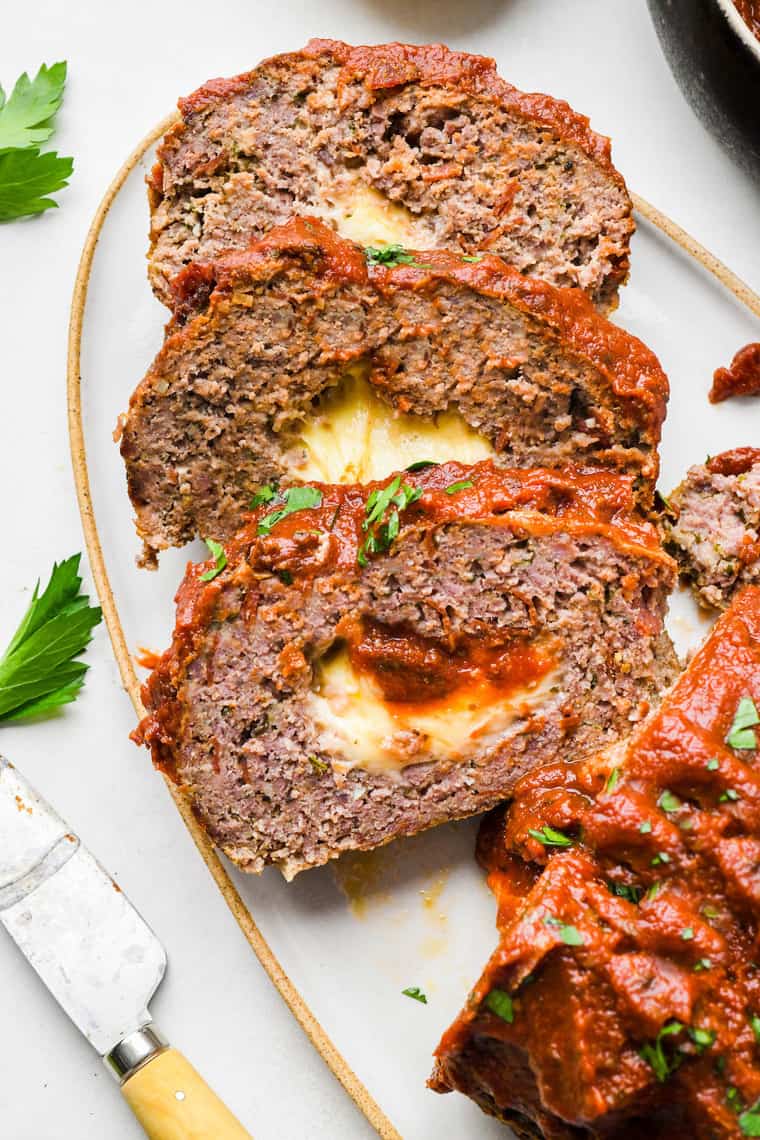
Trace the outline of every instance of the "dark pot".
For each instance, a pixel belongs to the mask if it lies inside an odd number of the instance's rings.
[[[663,50],[677,82],[702,122],[728,150],[736,161],[755,177],[760,178],[760,43],[744,22],[731,0],[648,0],[649,9]]]

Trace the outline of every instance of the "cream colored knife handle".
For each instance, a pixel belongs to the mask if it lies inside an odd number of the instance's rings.
[[[181,1053],[171,1048],[167,1048],[152,1057],[121,1085],[121,1091],[150,1140],[251,1140],[250,1135],[242,1126]]]

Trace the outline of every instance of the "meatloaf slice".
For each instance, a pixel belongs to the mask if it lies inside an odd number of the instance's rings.
[[[559,290],[535,279],[526,279],[492,254],[475,260],[444,252],[407,253],[405,263],[369,266],[361,250],[315,220],[296,219],[244,251],[230,254],[209,266],[190,266],[176,283],[181,312],[157,359],[131,398],[121,443],[138,529],[149,552],[186,542],[196,534],[230,537],[260,482],[301,479],[307,455],[302,433],[351,368],[363,365],[370,388],[395,417],[407,414],[429,426],[453,411],[506,465],[553,466],[576,460],[635,473],[643,496],[649,495],[658,471],[657,445],[668,392],[667,380],[654,355],[640,342],[599,315],[579,290]],[[476,459],[482,456],[448,453],[414,458]],[[408,458],[376,474],[406,465]]]
[[[689,469],[686,478],[669,497],[663,519],[665,541],[678,560],[683,575],[691,584],[699,600],[704,606],[725,609],[737,589],[749,583],[760,583],[760,449],[746,447],[725,452]]]
[[[453,248],[467,253],[488,249],[509,259],[521,273],[539,276],[559,286],[581,286],[604,311],[616,305],[618,288],[627,279],[633,219],[626,183],[611,164],[609,140],[593,133],[586,118],[546,95],[522,93],[498,77],[493,60],[434,46],[384,45],[357,48],[336,41],[314,40],[304,50],[271,58],[243,76],[213,80],[179,103],[181,119],[165,136],[148,186],[152,210],[150,274],[155,291],[166,304],[172,304],[171,280],[190,260],[210,261],[226,249],[242,247],[298,212],[319,215],[347,236],[368,245],[387,240],[420,249]]]
[[[634,515],[630,480],[614,474],[505,470],[486,463],[433,465],[375,485],[293,487],[280,496],[262,489],[261,504],[215,562],[190,567],[178,594],[175,640],[142,691],[148,713],[136,736],[183,789],[212,838],[235,863],[252,872],[277,863],[287,878],[349,850],[366,849],[496,804],[525,772],[562,754],[579,755],[624,732],[675,673],[675,660],[662,622],[675,567],[658,545],[655,528]]]
[[[440,1042],[432,1087],[439,1092],[460,1090],[522,1135],[557,1140],[580,1138],[725,1140],[758,1134],[760,1083],[760,970],[757,950],[760,937],[760,780],[758,746],[760,739],[760,588],[747,587],[719,620],[711,636],[654,714],[637,727],[628,741],[572,766],[561,762],[528,774],[517,786],[512,806],[489,815],[481,829],[478,852],[498,901],[501,941],[461,1014]]]

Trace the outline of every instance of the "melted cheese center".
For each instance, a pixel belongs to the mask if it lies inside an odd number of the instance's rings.
[[[390,200],[376,190],[363,184],[358,179],[349,181],[337,192],[332,187],[327,207],[322,207],[323,216],[334,223],[340,235],[363,246],[398,244],[411,248],[428,245],[420,229],[420,223],[412,213],[403,206]]]
[[[339,483],[367,482],[381,479],[422,459],[440,462],[455,460],[469,464],[491,457],[495,454],[490,444],[470,427],[458,413],[446,412],[432,419],[396,412],[376,395],[366,378],[366,367],[356,365],[325,398],[303,428],[300,441],[306,453],[305,463],[294,466],[293,472],[300,480]]]
[[[541,703],[559,679],[559,668],[549,669],[541,678],[512,689],[506,694],[495,685],[466,686],[437,701],[428,701],[418,706],[386,701],[372,676],[355,670],[345,649],[317,664],[314,688],[309,697],[309,711],[318,729],[320,746],[330,753],[339,753],[332,760],[333,770],[344,774],[356,766],[375,773],[397,773],[410,764],[440,760],[461,760],[499,739]]]

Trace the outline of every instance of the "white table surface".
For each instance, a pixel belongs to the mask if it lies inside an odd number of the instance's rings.
[[[311,35],[340,37],[353,42],[434,41],[495,56],[505,76],[523,89],[551,91],[591,116],[594,127],[613,136],[615,160],[632,188],[669,214],[760,291],[760,193],[701,127],[679,92],[659,51],[644,0],[276,0],[264,4],[249,0],[134,0],[121,6],[86,0],[40,0],[4,6],[0,39],[0,80],[8,91],[19,72],[66,57],[70,78],[53,145],[76,159],[72,186],[60,195],[61,208],[38,220],[0,226],[0,519],[4,540],[0,571],[0,641],[5,644],[28,599],[29,587],[53,562],[83,547],[69,458],[65,398],[66,335],[71,291],[83,238],[101,195],[126,153],[177,100],[211,75],[235,74],[274,52],[301,46]],[[128,741],[134,714],[120,683],[105,630],[100,628],[87,656],[92,667],[84,696],[59,719],[28,727],[0,727],[0,750],[14,761],[69,820],[130,895],[167,946],[171,970],[153,1006],[156,1019],[191,1058],[259,1140],[368,1138],[372,1131],[309,1045],[249,949],[145,756]],[[0,942],[0,1134],[7,1140],[135,1140],[142,1135],[104,1070],[7,939]]]

